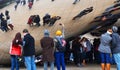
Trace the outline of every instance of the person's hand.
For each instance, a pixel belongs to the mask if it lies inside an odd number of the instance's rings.
[[[63,28],[64,26],[64,24],[60,23],[59,26],[60,24]]]

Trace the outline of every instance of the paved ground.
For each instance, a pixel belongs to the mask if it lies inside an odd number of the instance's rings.
[[[100,65],[96,64],[91,64],[87,65],[83,67],[77,67],[73,65],[67,65],[66,70],[101,70]],[[2,67],[1,65],[0,70],[10,70],[10,67]],[[37,70],[43,70],[43,66],[37,66]],[[111,70],[116,70],[116,69],[115,65],[112,65]],[[26,70],[25,67],[20,67],[20,70]],[[56,66],[55,69],[56,70]]]

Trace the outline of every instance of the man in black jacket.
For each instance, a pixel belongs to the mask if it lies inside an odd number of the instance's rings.
[[[27,29],[24,29],[23,32],[24,36],[23,41],[23,54],[25,61],[25,63],[27,70],[36,70],[36,66],[34,61],[35,59],[35,42],[34,38],[30,35]]]

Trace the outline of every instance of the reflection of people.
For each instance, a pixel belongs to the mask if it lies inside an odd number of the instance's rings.
[[[75,4],[79,1],[81,0],[74,0],[73,4]]]
[[[73,21],[74,20],[77,18],[81,18],[82,16],[87,14],[93,11],[93,7],[88,7],[90,8],[87,8],[80,12],[77,16],[73,17]]]
[[[49,24],[51,17],[52,16],[47,13],[43,18],[43,27],[45,24]]]
[[[34,39],[29,33],[27,29],[24,29],[23,32],[24,37],[23,40],[23,54],[25,61],[25,63],[27,70],[36,70],[36,66],[34,61],[35,59],[35,43]]]
[[[54,70],[54,43],[53,38],[49,37],[49,31],[47,30],[44,31],[44,36],[40,41],[41,46],[43,50],[42,49],[43,58],[42,59],[44,63],[44,70],[47,70],[48,62],[50,62],[50,65],[51,69],[49,70]]]
[[[56,21],[61,19],[61,17],[59,16],[54,16],[52,17],[51,17],[49,26],[50,26],[54,25]]]
[[[111,60],[110,55],[111,52],[110,45],[112,38],[110,35],[112,34],[112,30],[113,29],[109,28],[106,33],[101,35],[99,48],[98,49],[100,53],[101,60],[101,64],[102,70],[110,70],[110,64]]]
[[[12,22],[10,18],[11,17],[7,17],[7,23],[8,25],[11,29],[12,31],[13,29],[14,25],[13,27]]]
[[[120,42],[119,44],[120,40],[120,36],[117,32],[118,30],[119,29],[115,26],[112,27],[113,32],[112,37],[112,51],[115,61],[117,65],[117,70],[120,70]]]
[[[18,57],[21,56],[21,48],[22,42],[21,33],[18,32],[15,36],[15,37],[12,42],[12,45],[11,45],[9,53],[10,53],[11,57],[11,70],[15,70],[13,69],[16,68],[16,70],[19,70],[19,66]]]

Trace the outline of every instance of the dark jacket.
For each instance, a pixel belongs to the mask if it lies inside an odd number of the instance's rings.
[[[120,53],[120,35],[117,33],[113,33],[112,36],[112,49],[111,47],[112,50],[113,55],[115,53]]]
[[[43,62],[46,61],[50,62],[54,61],[54,43],[53,38],[49,37],[43,37],[40,41],[40,42],[42,49],[43,58]]]
[[[26,34],[24,37],[23,42],[23,55],[26,56],[30,56],[35,55],[35,43],[34,39],[30,34]]]

